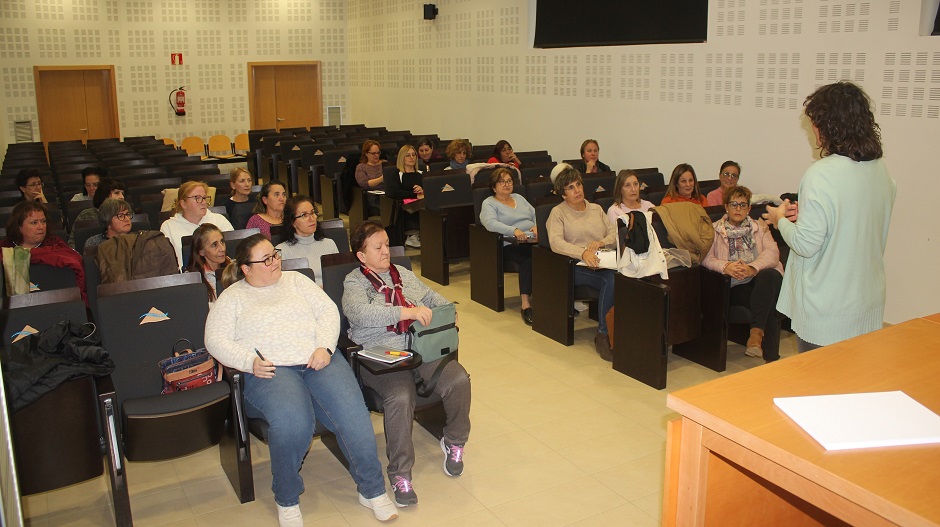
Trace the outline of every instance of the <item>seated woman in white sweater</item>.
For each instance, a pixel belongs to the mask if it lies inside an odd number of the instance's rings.
[[[480,220],[483,227],[492,232],[514,237],[522,243],[530,236],[535,238],[537,234],[535,210],[521,195],[513,193],[514,187],[514,174],[505,168],[497,168],[490,176],[489,185],[494,195],[483,201],[480,212]],[[518,266],[522,318],[527,325],[532,325],[532,310],[530,302],[530,296],[532,292],[532,253],[530,244],[511,244],[507,242],[503,248],[503,261],[514,261]]]
[[[247,416],[262,418],[268,422],[273,491],[281,526],[303,526],[299,502],[304,483],[299,471],[312,439],[315,423],[319,421],[336,434],[348,460],[352,477],[356,483],[361,504],[372,509],[376,518],[383,521],[397,518],[397,511],[386,492],[370,418],[357,383],[347,363],[341,357],[331,360],[339,334],[340,320],[337,307],[321,289],[300,273],[282,273],[280,254],[262,234],[256,234],[245,239],[238,246],[235,260],[226,268],[224,282],[236,279],[217,300],[207,319],[205,340],[208,351],[222,364],[245,372],[245,409]]]
[[[322,287],[321,255],[338,253],[338,248],[333,240],[325,236],[319,221],[319,213],[313,201],[309,196],[299,195],[289,199],[284,206],[284,229],[285,241],[277,245],[277,249],[281,250],[283,259],[306,258],[309,266],[314,272],[316,279],[316,283]]]
[[[568,166],[558,174],[554,181],[555,192],[565,200],[553,208],[546,224],[547,234],[552,251],[580,260],[586,265],[575,267],[575,284],[594,288],[599,294],[598,332],[595,338],[595,349],[602,359],[611,362],[612,356],[606,323],[606,314],[613,307],[614,295],[614,269],[599,269],[600,261],[597,251],[602,247],[616,243],[617,230],[599,205],[590,203],[584,197],[582,175],[576,170]]]

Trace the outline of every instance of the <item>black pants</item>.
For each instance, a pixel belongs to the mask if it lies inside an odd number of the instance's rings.
[[[730,305],[747,306],[751,313],[750,327],[766,330],[768,321],[774,313],[782,282],[782,276],[776,269],[763,269],[752,280],[744,284],[737,285],[731,288],[729,296]]]
[[[503,254],[504,264],[511,262],[515,263],[518,267],[519,271],[519,286],[520,294],[530,295],[532,291],[532,253],[530,244],[521,244],[519,245],[507,245],[503,247]]]

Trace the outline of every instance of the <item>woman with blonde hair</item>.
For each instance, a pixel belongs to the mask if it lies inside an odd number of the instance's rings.
[[[384,186],[386,190],[386,196],[397,201],[408,202],[424,198],[424,191],[421,185],[421,172],[418,166],[419,160],[417,151],[412,145],[404,145],[399,151],[397,161],[398,172],[397,176],[391,175],[385,178]],[[401,209],[401,217],[393,219],[394,223],[403,222],[403,228],[406,235],[405,245],[417,248],[421,247],[420,238],[418,233],[419,225],[419,212],[409,212]]]
[[[235,229],[225,216],[208,210],[211,205],[211,199],[208,195],[209,186],[205,183],[200,181],[188,181],[179,186],[177,199],[173,208],[174,215],[161,224],[160,230],[170,241],[176,252],[177,260],[182,268],[182,237],[191,235],[201,225],[205,223],[211,223],[217,226],[221,231],[231,231]]]
[[[253,208],[254,204],[250,198],[253,182],[252,175],[243,167],[236,167],[230,173],[230,179],[231,195],[218,200],[217,206],[224,206],[232,224],[237,229],[245,229],[247,222],[253,213]]]

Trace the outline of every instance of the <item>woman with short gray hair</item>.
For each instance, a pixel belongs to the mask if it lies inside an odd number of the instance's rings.
[[[109,198],[105,200],[98,209],[98,220],[102,230],[100,234],[93,236],[86,240],[84,248],[96,246],[115,236],[126,234],[130,231],[132,226],[133,210],[132,206],[127,202],[123,200]]]

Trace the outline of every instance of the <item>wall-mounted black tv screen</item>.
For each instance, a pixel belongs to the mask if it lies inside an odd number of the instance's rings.
[[[705,42],[707,35],[708,0],[585,0],[578,2],[567,0],[537,0],[535,43],[536,48],[580,47],[620,45]]]

